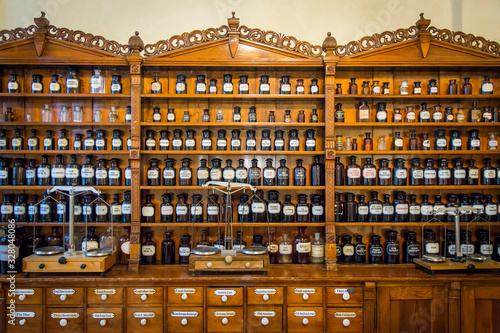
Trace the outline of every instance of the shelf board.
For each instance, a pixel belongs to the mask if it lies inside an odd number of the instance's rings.
[[[335,226],[342,227],[356,226],[357,227],[396,227],[400,226],[405,227],[420,227],[424,225],[429,227],[436,226],[440,227],[443,226],[454,226],[454,222],[340,222],[338,223],[334,223]],[[486,226],[491,224],[500,226],[500,222],[461,222],[460,225],[463,226],[471,225],[480,226]]]
[[[384,268],[414,268],[416,265],[413,263],[404,263],[400,262],[399,264],[374,263],[362,262],[364,263],[355,263],[357,262],[349,263],[337,262],[337,267],[341,269],[344,268],[350,267],[351,268],[356,267],[354,268],[368,269],[375,268],[379,269]]]
[[[405,150],[399,151],[393,150],[377,151],[379,150],[367,151],[360,150],[354,151],[335,151],[335,155],[495,155],[500,154],[500,150],[459,150],[455,151],[449,150],[413,150],[415,151]]]
[[[327,186],[254,186],[258,189],[266,189],[287,190],[324,190]],[[202,190],[205,189],[201,186],[183,186],[177,185],[179,186],[140,186],[140,190]],[[206,190],[209,190],[213,187],[208,188],[207,186]]]
[[[387,95],[381,94],[376,95],[370,94],[338,94],[333,96],[334,98],[353,99],[407,99],[468,99],[500,99],[500,94],[493,94],[487,95],[479,94],[463,95],[465,94],[449,95],[445,95],[441,94],[431,95],[426,94],[418,95],[409,95],[391,94]]]
[[[124,98],[130,99],[132,94],[98,94],[80,93],[76,94],[58,93],[0,93],[0,97],[12,97],[35,98],[41,98],[64,99],[74,99],[85,98],[106,99],[110,98],[115,99],[126,99]]]
[[[430,185],[412,186],[414,185],[400,186],[391,185],[389,186],[335,186],[335,190],[364,190],[362,189],[371,190],[376,190],[374,189],[382,190],[386,189],[391,190],[401,190],[405,189],[420,190],[455,190],[466,189],[470,190],[493,189],[500,189],[500,185],[464,185],[460,186],[456,185]]]
[[[312,99],[316,99],[316,100],[325,98],[325,94],[318,94],[314,95],[308,94],[299,95],[295,94],[290,94],[286,95],[280,94],[141,94],[141,98],[162,99],[241,99],[239,100],[248,99]]]
[[[244,150],[238,151],[230,151],[232,150],[223,151],[209,150],[211,151],[195,150],[190,151],[184,150],[176,150],[178,151],[170,150],[156,150],[152,151],[146,150],[141,150],[140,153],[144,155],[277,155],[275,156],[282,155],[324,155],[326,151],[248,151]]]
[[[27,126],[34,127],[38,126],[61,127],[80,127],[84,126],[107,127],[131,127],[131,122],[52,122],[48,123],[42,122],[25,122],[19,121],[21,122],[6,122],[2,123],[2,126]]]
[[[41,155],[58,155],[56,154],[69,155],[73,154],[82,155],[124,155],[129,156],[130,152],[127,150],[118,151],[108,150],[93,150],[89,151],[81,150],[0,150],[0,154],[5,155],[30,155],[34,154]]]
[[[85,225],[95,227],[101,227],[99,226],[105,227],[113,225],[113,227],[130,227],[132,223],[124,223],[116,222],[118,223],[100,222],[91,222],[87,223],[81,222],[75,222],[75,226],[80,227],[85,227]],[[64,226],[68,227],[68,222],[38,222],[34,223],[28,222],[15,222],[16,227],[17,226]],[[10,223],[5,222],[1,222],[0,226],[6,226]]]
[[[334,127],[396,127],[394,128],[403,127],[485,127],[500,126],[500,123],[490,122],[485,123],[471,122],[461,122],[463,123],[455,122],[442,122],[436,123],[432,122],[424,123],[417,122],[413,123],[399,123],[387,122],[383,123],[375,122],[363,122],[339,123],[334,123]]]
[[[221,128],[230,127],[243,127],[241,126],[250,127],[325,127],[325,122],[312,123],[308,122],[302,123],[296,123],[274,122],[240,122],[236,123],[232,122],[227,123],[215,122],[140,122],[141,126],[156,127],[223,127]]]
[[[300,226],[313,227],[324,227],[326,223],[314,223],[310,222],[300,223],[285,223],[281,222],[275,223],[258,222],[254,223],[250,222],[242,222],[244,223],[237,222],[233,222],[233,228],[244,227],[267,227],[268,225],[271,227],[296,227]],[[216,223],[209,223],[205,222],[201,223],[163,223],[159,222],[153,223],[140,223],[141,227],[194,227],[211,227],[215,227],[219,226],[223,228],[225,224],[224,222]]]
[[[29,186],[23,185],[15,186],[17,185],[2,185],[4,186],[0,186],[0,190],[43,190],[54,187],[55,185],[40,186],[38,185]],[[125,189],[130,189],[130,186],[95,186],[97,185],[91,186],[87,186],[79,185],[74,188],[83,187],[91,187],[102,190],[109,190],[113,189],[118,190]],[[63,186],[67,186],[65,185],[60,185]]]

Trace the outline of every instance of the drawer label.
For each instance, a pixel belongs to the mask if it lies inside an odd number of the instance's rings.
[[[13,293],[15,295],[33,295],[35,294],[35,290],[33,289],[15,289]]]
[[[152,289],[134,289],[134,294],[141,295],[145,295],[143,294],[150,295],[154,294],[156,293],[156,289],[150,288]]]
[[[316,293],[316,289],[314,288],[295,288],[294,291],[294,293],[299,294],[314,294]]]
[[[115,289],[95,289],[94,292],[97,295],[115,295],[117,292],[117,290]]]
[[[175,294],[195,294],[197,291],[197,289],[195,288],[175,288],[174,291]]]
[[[73,295],[75,294],[75,290],[73,289],[54,289],[53,292],[54,295]]]
[[[154,312],[134,312],[133,315],[134,318],[154,318],[156,317],[156,313]]]
[[[232,317],[236,316],[236,312],[234,311],[215,311],[214,314],[215,317]]]
[[[355,292],[355,288],[335,288],[334,291],[335,294],[346,294],[344,293],[354,294]]]
[[[334,314],[335,318],[354,318],[356,317],[356,313],[354,312],[335,312]]]
[[[237,293],[236,292],[235,290],[215,290],[214,293],[217,296],[225,296],[223,295],[229,296],[233,296]]]
[[[277,293],[276,289],[255,289],[254,292],[257,295],[263,295],[268,294],[275,295]]]
[[[316,311],[295,311],[294,314],[297,317],[315,317],[316,315]]]
[[[97,319],[110,319],[115,318],[115,314],[113,313],[93,313],[92,316],[92,318]]]
[[[51,318],[58,319],[75,319],[80,317],[79,313],[52,313],[51,316]]]
[[[170,313],[171,317],[198,317],[199,313],[196,311],[173,311]]]
[[[17,318],[34,318],[35,316],[35,312],[15,312],[14,315]]]
[[[274,317],[276,316],[276,312],[274,311],[254,311],[254,316],[257,317]]]

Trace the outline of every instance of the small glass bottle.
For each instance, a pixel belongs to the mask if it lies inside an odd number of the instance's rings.
[[[286,123],[290,123],[292,122],[291,117],[291,110],[285,110],[284,122]]]
[[[377,103],[378,107],[376,115],[376,122],[380,122],[379,123],[383,122],[387,122],[388,115],[387,117],[386,103],[382,102]]]
[[[20,88],[19,84],[17,80],[18,75],[13,73],[9,75],[11,75],[11,79],[8,83],[8,93],[18,93],[20,92]]]
[[[355,81],[356,81],[356,78],[350,78],[349,89],[349,94],[353,95],[358,94],[358,87]]]
[[[187,94],[186,76],[183,74],[177,74],[177,81],[175,86],[175,90],[176,94]]]
[[[403,95],[408,95],[409,93],[408,80],[403,80],[401,81],[400,94]]]
[[[233,94],[233,87],[232,78],[232,74],[224,74],[223,77],[224,81],[223,86],[223,94]]]
[[[96,185],[99,186],[108,186],[109,181],[108,176],[107,160],[102,158],[101,158],[96,161],[98,162],[96,170]]]
[[[369,81],[363,81],[362,84],[361,89],[361,93],[362,95],[366,95],[370,94],[370,92]]]
[[[367,104],[367,101],[361,101],[359,106],[358,109],[358,114],[357,121],[360,122],[369,122],[371,118],[370,115],[370,108]]]
[[[151,94],[162,94],[162,84],[159,80],[159,74],[157,71],[154,75],[153,80],[151,84]]]
[[[176,252],[175,241],[171,238],[172,236],[172,232],[170,231],[166,231],[165,234],[165,238],[162,242],[161,247],[161,257],[162,255],[161,263],[164,265],[171,265],[175,264],[175,256]]]
[[[48,104],[45,104],[44,110],[43,108],[42,111],[42,122],[52,122],[53,117],[53,113],[51,109]]]
[[[324,262],[325,258],[325,245],[320,233],[315,233],[315,236],[311,242],[311,255],[310,262],[313,264],[320,264]]]
[[[494,83],[490,82],[490,76],[486,74],[485,76],[484,74],[484,81],[482,82],[481,89],[481,94],[493,94],[493,84]]]
[[[398,232],[394,230],[390,230],[386,231],[385,254],[385,262],[388,264],[399,264],[399,243],[397,238]]]
[[[182,186],[191,186],[192,184],[192,169],[190,165],[191,159],[189,158],[185,158],[181,159],[181,167],[179,170],[179,185]]]
[[[296,90],[296,94],[298,94],[300,95],[305,93],[304,80],[305,79],[297,79]]]
[[[102,114],[101,109],[94,109],[93,114],[93,121],[96,122],[102,122]]]
[[[299,112],[297,118],[297,122],[300,123],[304,123],[305,121],[305,117],[304,110],[299,110]]]
[[[369,245],[368,254],[368,262],[377,264],[378,263],[382,263],[384,259],[383,258],[384,251],[382,245],[380,244],[381,240],[381,236],[379,235],[373,234],[371,237],[371,241]]]
[[[436,79],[430,79],[429,82],[428,90],[428,94],[431,95],[438,94],[438,90],[437,81]]]
[[[290,76],[286,75],[282,76],[281,75],[280,90],[280,94],[291,94],[291,87],[290,80]]]
[[[32,81],[31,87],[32,93],[43,93],[43,84],[42,79],[43,79],[42,75],[38,74],[34,74],[33,76],[32,74],[33,83]]]
[[[496,134],[496,132],[492,132],[494,133],[489,133],[488,142],[488,150],[498,150],[498,142]]]
[[[160,108],[157,106],[156,105],[153,109],[153,113],[152,118],[153,116],[153,122],[161,122],[161,117]]]
[[[443,113],[441,109],[440,105],[436,105],[435,104],[434,109],[432,116],[432,121],[436,123],[437,122],[443,122]]]
[[[204,75],[198,74],[200,75],[196,75],[196,89],[195,94],[206,94],[206,88],[205,75]]]
[[[261,75],[260,78],[259,90],[259,94],[270,94],[270,88],[269,79],[269,75]]]
[[[462,87],[462,94],[467,95],[473,94],[472,93],[472,86],[470,82],[470,77],[464,77],[464,83]]]
[[[413,94],[416,95],[421,95],[422,93],[421,82],[419,81],[415,81],[414,83]]]
[[[239,106],[235,106],[234,108],[233,117],[233,121],[234,123],[241,122],[241,108]]]
[[[336,109],[334,115],[335,122],[343,123],[345,119],[345,113],[342,109],[342,103],[337,103],[335,107],[336,107]]]
[[[154,265],[156,262],[156,243],[152,240],[153,234],[154,233],[150,231],[146,232],[146,237],[145,241],[142,242],[141,247],[141,263],[144,265]]]
[[[306,184],[306,171],[304,167],[302,166],[303,160],[301,159],[297,159],[296,162],[296,167],[294,168],[293,175],[293,182],[294,186],[305,186]]]
[[[314,95],[319,94],[318,78],[313,78],[311,79],[310,94]]]
[[[190,122],[190,115],[188,110],[186,110],[185,112],[184,110],[183,118],[183,122]]]
[[[68,76],[66,79],[66,85],[67,91],[66,91],[68,94],[73,93],[80,93],[80,81],[75,70],[70,68]]]
[[[341,83],[337,83],[336,85],[335,94],[337,95],[341,95],[343,94],[342,89],[342,85]]]
[[[454,122],[455,120],[455,118],[453,112],[453,108],[451,107],[447,107],[446,109],[445,107],[444,121],[447,122]]]
[[[451,148],[449,149],[455,151],[459,150],[462,150],[462,140],[460,136],[460,131],[458,130],[452,130],[450,134],[451,134],[449,146]]]
[[[106,150],[107,150],[107,139],[106,139],[104,130],[100,129],[98,130],[97,131],[97,136],[95,142],[95,150],[101,151]]]
[[[105,92],[105,79],[101,74],[101,70],[99,69],[94,69],[94,74],[91,78],[91,93],[94,94],[104,94]]]
[[[481,122],[482,114],[481,109],[477,106],[477,102],[475,101],[472,102],[472,106],[469,110],[468,115],[468,121],[471,122]]]
[[[405,237],[405,241],[403,242],[402,259],[403,263],[413,263],[413,260],[416,259],[420,258],[420,245],[418,241],[417,240],[417,236],[416,232],[412,231],[407,231]]]
[[[305,264],[309,263],[310,259],[311,251],[311,240],[309,236],[305,234],[306,227],[300,226],[298,229],[298,234],[294,237],[292,251],[292,259],[293,263],[298,264]]]
[[[151,223],[155,222],[155,207],[154,202],[153,204],[151,200],[153,196],[149,194],[145,196],[145,201],[141,208],[141,222]]]
[[[211,80],[210,78],[209,93],[210,94],[217,94],[218,91],[217,86],[217,79],[213,78]]]
[[[456,82],[458,80],[454,79],[451,79],[450,78],[448,87],[447,92],[450,95],[454,95],[458,94],[458,86]]]
[[[379,82],[378,80],[374,80],[373,83],[371,91],[372,94],[377,95],[381,94],[381,88],[379,84]]]
[[[401,123],[403,118],[400,108],[394,108],[393,113],[393,122],[396,123]]]

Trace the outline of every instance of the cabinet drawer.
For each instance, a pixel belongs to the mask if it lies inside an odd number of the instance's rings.
[[[123,308],[109,308],[105,307],[103,308],[87,308],[87,332],[91,332],[108,333],[121,332],[123,329]]]
[[[13,291],[14,297],[8,297],[7,300],[7,304],[10,304],[10,298],[14,298],[16,306],[21,305],[42,305],[42,288],[18,288]]]
[[[297,288],[287,287],[287,304],[302,304],[300,305],[308,304],[323,304],[323,287],[303,287]]]
[[[363,308],[327,308],[327,332],[330,333],[354,333],[363,332]]]
[[[203,311],[203,307],[178,307],[168,307],[167,319],[168,331],[176,333],[187,332],[197,333],[198,332],[202,333],[204,330],[203,323],[204,325]]]
[[[60,333],[64,332],[73,333],[77,333],[84,332],[84,323],[83,308],[46,308],[46,316],[45,320],[46,328],[45,333]]]
[[[203,305],[203,287],[168,287],[167,298],[169,304],[176,304],[197,305]]]
[[[26,307],[16,306],[15,319],[15,325],[6,324],[6,333],[17,333],[21,332],[26,333],[41,333],[43,330],[43,307]],[[5,319],[10,321],[10,318]]]
[[[135,288],[129,287],[131,288],[127,288],[127,304],[145,304],[149,305],[154,304],[163,304],[163,288],[159,287],[139,287]]]
[[[161,307],[127,307],[127,332],[133,333],[140,332],[154,333],[158,332],[159,333],[163,332],[163,313]]]
[[[243,307],[207,307],[207,332],[243,332]]]
[[[283,325],[282,306],[264,305],[253,305],[247,307],[247,332],[283,332]]]
[[[288,307],[287,312],[287,318],[288,332],[323,332],[323,307]]]
[[[340,286],[338,287],[327,287],[327,304],[334,306],[363,306],[363,286],[356,286],[352,287],[348,286]]]
[[[46,288],[46,304],[49,306],[83,306],[84,300],[84,288]]]
[[[98,306],[119,305],[123,305],[123,288],[87,288],[87,304],[90,306]]]
[[[283,304],[283,287],[247,287],[247,304]]]
[[[207,290],[207,302],[208,306],[238,306],[243,305],[243,288],[241,287],[226,288],[220,287],[208,287]]]

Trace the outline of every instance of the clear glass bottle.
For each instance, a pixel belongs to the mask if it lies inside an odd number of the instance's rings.
[[[101,74],[101,70],[99,69],[94,69],[94,74],[91,78],[91,93],[94,94],[104,94],[105,92],[105,79]]]
[[[53,114],[51,109],[48,104],[45,104],[44,110],[43,108],[42,111],[42,122],[49,122],[49,123],[53,121]]]
[[[408,80],[403,80],[401,81],[400,94],[403,95],[408,95],[409,93]]]
[[[309,263],[310,259],[311,251],[311,240],[309,236],[305,234],[306,227],[300,226],[298,229],[298,234],[294,237],[292,251],[292,259],[293,263],[298,264],[305,264]]]
[[[279,246],[279,251],[278,262],[281,264],[285,264],[292,263],[292,243],[289,238],[287,233],[283,233]]]
[[[119,238],[117,259],[118,263],[119,264],[124,265],[128,265],[130,257],[130,228],[123,228],[124,230],[124,234]]]
[[[311,258],[310,260],[312,264],[320,264],[324,262],[325,258],[325,245],[320,233],[315,233],[315,237],[312,239],[311,244]]]
[[[498,143],[497,136],[496,132],[494,132],[487,134],[489,135],[488,140],[488,150],[498,150]]]
[[[360,122],[370,122],[371,117],[370,116],[370,108],[367,104],[367,101],[361,101],[359,106],[358,109],[358,114],[357,121]]]
[[[102,114],[101,109],[94,109],[93,114],[93,121],[96,122],[102,122]]]

